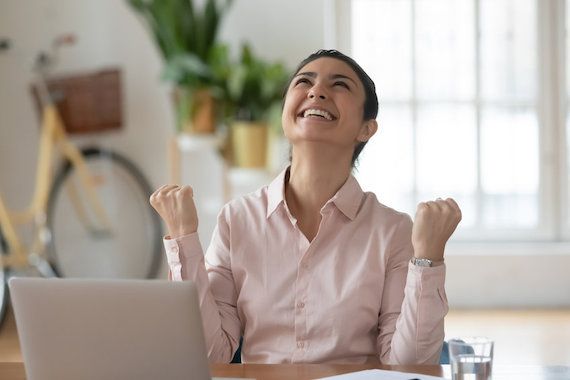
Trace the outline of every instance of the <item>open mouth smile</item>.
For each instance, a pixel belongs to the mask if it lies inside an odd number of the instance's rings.
[[[336,119],[336,117],[326,110],[314,108],[309,108],[305,110],[298,114],[299,117],[316,119],[320,119],[330,121],[332,121]]]

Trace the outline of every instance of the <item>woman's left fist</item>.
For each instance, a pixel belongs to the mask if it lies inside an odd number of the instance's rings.
[[[458,205],[453,199],[449,198],[445,200],[439,198],[434,201],[422,202],[418,204],[412,231],[412,242],[414,249],[414,254],[416,258],[425,258],[434,261],[438,261],[443,260],[445,245],[448,240],[454,232],[462,217],[461,211]]]

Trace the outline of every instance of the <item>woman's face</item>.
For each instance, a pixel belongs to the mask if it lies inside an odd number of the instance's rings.
[[[299,70],[288,88],[282,115],[282,123],[285,135],[292,144],[308,141],[326,143],[352,150],[358,142],[366,141],[376,132],[376,122],[373,120],[363,121],[363,110],[365,98],[364,88],[359,78],[349,65],[338,59],[327,57],[323,57],[310,62]]]

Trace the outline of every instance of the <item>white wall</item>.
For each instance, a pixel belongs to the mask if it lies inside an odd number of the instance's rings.
[[[286,0],[234,0],[231,10],[224,22],[221,34],[222,39],[231,43],[237,49],[241,42],[250,41],[256,53],[265,58],[282,60],[292,69],[304,58],[316,50],[323,47],[324,38],[323,33],[323,3],[328,0]]]
[[[104,65],[120,65],[125,73],[126,126],[121,132],[80,139],[83,143],[92,141],[102,142],[123,152],[140,166],[155,187],[168,180],[167,143],[174,130],[168,87],[159,81],[161,61],[145,30],[124,2],[119,0],[0,0],[0,36],[11,37],[15,48],[7,54],[0,55],[0,191],[10,205],[23,207],[32,195],[38,138],[37,122],[28,93],[29,70],[35,52],[46,46],[55,35],[62,32],[72,32],[78,35],[78,44],[62,56],[61,71],[97,68]],[[451,306],[479,306],[517,307],[526,306],[570,306],[570,255],[535,255],[543,253],[539,248],[534,253],[517,254],[516,248],[509,254],[498,253],[495,247],[482,247],[474,254],[461,255],[466,247],[458,246],[451,249],[459,254],[449,256],[447,289]],[[231,43],[235,54],[241,41],[249,40],[258,54],[268,59],[282,59],[291,67],[311,52],[324,46],[323,0],[234,0],[233,7],[222,28],[221,38]],[[200,231],[203,243],[207,244],[214,220],[207,220]],[[192,163],[186,162],[190,171]]]
[[[116,0],[0,0],[0,36],[12,39],[13,49],[0,55],[0,191],[10,207],[20,209],[26,206],[32,195],[34,185],[38,138],[38,126],[28,87],[32,78],[30,69],[36,53],[48,46],[56,35],[69,32],[76,34],[78,38],[77,44],[63,50],[57,71],[65,72],[95,69],[109,65],[122,67],[124,76],[125,125],[122,131],[95,136],[75,138],[80,144],[95,143],[105,145],[122,152],[137,163],[155,187],[169,180],[167,154],[167,143],[174,133],[174,121],[169,96],[169,86],[160,82],[161,58],[142,24],[124,1]],[[225,19],[220,37],[231,44],[233,54],[237,55],[242,41],[249,41],[257,54],[268,59],[282,60],[292,67],[300,60],[322,45],[322,20],[319,14],[322,1],[236,0]],[[183,179],[192,182],[193,174],[197,174],[197,181],[207,164],[213,172],[220,170],[220,165],[195,155],[191,157],[185,156]],[[215,213],[202,211],[200,233],[203,243],[207,244],[215,223]],[[210,193],[214,185],[201,183],[191,183],[198,187],[201,194]]]
[[[460,308],[568,308],[570,304],[570,265],[569,244],[506,244],[502,246],[486,244],[471,245],[457,244],[448,247],[446,255],[447,270],[446,281],[446,290],[451,307]]]
[[[106,142],[125,152],[141,166],[155,186],[167,180],[166,145],[175,128],[168,96],[168,87],[159,81],[161,62],[156,50],[142,25],[123,1],[113,0],[88,1],[84,0],[1,0],[0,5],[0,35],[13,39],[14,49],[0,57],[0,188],[10,203],[22,206],[28,201],[33,185],[33,176],[21,173],[31,173],[35,166],[37,136],[36,118],[29,95],[30,67],[35,52],[47,46],[55,35],[64,32],[74,32],[78,37],[78,45],[64,50],[59,71],[90,69],[108,65],[118,65],[123,68],[125,75],[126,125],[123,132],[104,136]],[[266,58],[283,60],[291,66],[309,53],[322,45],[322,21],[319,15],[321,1],[268,1],[236,0],[226,18],[220,37],[231,43],[236,54],[239,42],[247,40],[251,42],[256,52]],[[18,171],[13,170],[17,161]]]

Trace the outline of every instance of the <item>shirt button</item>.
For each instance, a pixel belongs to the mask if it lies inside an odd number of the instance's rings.
[[[305,305],[304,302],[300,302],[297,304],[298,308],[302,308],[300,309],[304,308]]]
[[[171,248],[171,252],[174,253],[178,254],[179,252],[179,247],[177,245],[173,245]]]
[[[297,347],[299,348],[303,348],[304,346],[304,342],[302,341],[298,341],[297,343]]]

